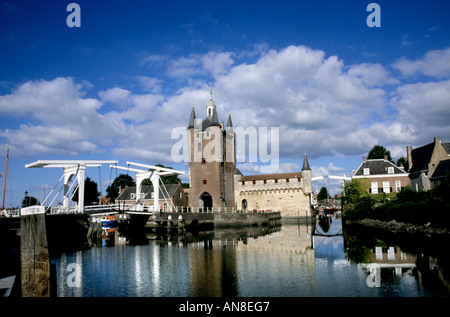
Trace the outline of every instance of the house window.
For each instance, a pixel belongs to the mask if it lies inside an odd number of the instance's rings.
[[[394,174],[394,167],[388,167],[388,174]]]
[[[389,181],[384,181],[383,184],[383,192],[386,193],[390,193]]]
[[[369,168],[364,168],[363,171],[364,176],[365,175],[369,175],[370,173],[370,172]]]
[[[252,183],[254,184],[252,185],[256,184],[256,182],[254,179]]]
[[[278,183],[278,179],[273,180],[276,182],[274,183]]]
[[[207,180],[205,179],[203,179],[203,185],[207,185]]]
[[[396,191],[396,192],[400,192],[401,190],[401,181],[395,181]]]
[[[180,200],[182,197],[182,192],[180,191],[179,196]]]
[[[286,178],[286,183],[289,183],[289,178]]]
[[[245,185],[245,181],[242,181],[242,185]]]
[[[300,182],[301,182],[301,178],[298,178],[297,181]]]
[[[372,182],[371,185],[371,193],[373,194],[377,194],[378,192],[378,183],[376,182]]]
[[[263,184],[267,184],[267,180],[262,181],[265,183]]]

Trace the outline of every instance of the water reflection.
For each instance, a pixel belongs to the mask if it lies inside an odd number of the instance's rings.
[[[51,261],[57,266],[58,296],[205,296],[209,297],[260,296],[432,296],[448,295],[448,268],[442,260],[437,260],[424,250],[414,252],[400,244],[391,240],[384,241],[373,233],[354,228],[343,230],[341,218],[335,217],[320,217],[315,224],[299,223],[273,228],[250,228],[243,230],[228,230],[191,233],[181,236],[174,235],[148,234],[137,239],[143,243],[129,244],[117,237],[99,246],[95,244],[88,250],[62,254]],[[79,270],[79,276],[66,268],[73,262]]]

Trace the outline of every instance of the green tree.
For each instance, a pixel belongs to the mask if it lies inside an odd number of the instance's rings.
[[[384,159],[385,156],[387,156],[389,161],[393,162],[390,151],[385,148],[384,146],[380,145],[376,145],[369,151],[367,159]]]
[[[98,187],[97,183],[93,181],[88,177],[85,180],[85,185],[84,183],[85,188],[84,191],[84,205],[87,206],[95,204],[98,204],[100,197],[101,193],[98,191]],[[77,188],[74,193],[72,199],[73,201],[78,202],[78,188]]]
[[[131,186],[136,186],[134,179],[130,176],[125,174],[120,174],[120,175],[116,177],[112,183],[108,186],[106,190],[107,196],[110,199],[114,201],[119,195],[119,189]]]
[[[29,196],[25,196],[23,200],[22,199],[21,207],[27,207],[36,205],[40,205],[40,203],[35,197]]]
[[[368,190],[369,187],[367,179],[353,179],[344,184],[343,197],[344,206],[343,207],[343,215],[349,219],[365,218],[371,209],[371,202]]]
[[[407,159],[404,157],[400,157],[397,161],[396,165],[399,167],[403,166],[405,171],[408,172],[408,166]]]
[[[322,187],[319,192],[317,198],[319,201],[322,200],[329,198],[329,196],[328,191],[326,187]]]

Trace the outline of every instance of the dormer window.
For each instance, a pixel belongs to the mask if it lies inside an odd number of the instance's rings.
[[[394,167],[388,167],[388,174],[394,174]]]
[[[368,168],[364,168],[363,170],[363,174],[366,175],[370,175],[370,169]]]

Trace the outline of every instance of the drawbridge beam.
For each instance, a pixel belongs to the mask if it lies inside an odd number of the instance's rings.
[[[68,195],[70,190],[69,185],[72,176],[76,176],[78,184],[78,212],[81,213],[84,211],[85,171],[87,167],[100,167],[104,164],[116,164],[119,162],[115,160],[38,160],[38,161],[25,165],[26,168],[63,168],[64,184],[64,189],[63,208],[65,209],[69,207],[69,199]]]
[[[157,166],[138,163],[131,162],[127,162],[127,165],[131,166],[130,165],[139,167],[146,168],[146,170],[138,169],[136,168],[124,167],[114,165],[110,165],[111,168],[121,169],[122,170],[131,171],[136,173],[136,203],[138,203],[140,199],[141,188],[142,182],[146,179],[150,179],[153,185],[153,189],[154,193],[153,197],[154,201],[154,210],[159,212],[159,188],[160,176],[182,175],[186,174],[182,171],[179,171],[167,168]]]

